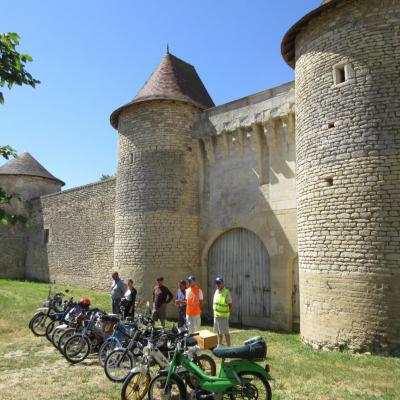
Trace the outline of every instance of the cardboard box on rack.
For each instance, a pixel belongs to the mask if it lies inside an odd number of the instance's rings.
[[[207,330],[201,330],[200,332],[199,330],[199,335],[195,336],[194,337],[199,347],[204,350],[206,349],[210,349],[216,347],[218,343],[218,339],[216,334]]]

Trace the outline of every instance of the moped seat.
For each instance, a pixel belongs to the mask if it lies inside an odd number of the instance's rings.
[[[233,358],[251,360],[263,360],[266,356],[266,343],[263,341],[255,343],[241,346],[233,347],[222,347],[213,349],[213,353],[216,357],[223,358]]]
[[[120,318],[118,316],[109,314],[107,315],[100,316],[103,321],[112,322],[119,322],[120,320]]]

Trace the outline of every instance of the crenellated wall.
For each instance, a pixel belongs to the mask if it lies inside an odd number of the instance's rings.
[[[271,278],[271,315],[263,326],[289,330],[292,326],[292,262],[297,252],[296,218],[295,169],[294,82],[253,95],[203,112],[200,121],[195,127],[194,136],[199,140],[201,219],[202,279],[204,287],[213,290],[208,273],[208,256],[210,248],[219,236],[230,229],[239,227],[248,229],[261,239],[267,250],[270,258]]]

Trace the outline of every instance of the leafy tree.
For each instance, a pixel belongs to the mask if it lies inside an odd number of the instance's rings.
[[[41,82],[33,78],[32,75],[25,70],[25,63],[33,61],[30,55],[18,53],[15,46],[19,45],[20,37],[14,32],[0,34],[0,87],[4,87],[5,83],[10,90],[15,85],[29,85],[34,87]],[[5,205],[10,204],[11,200],[15,198],[21,200],[21,196],[14,194],[8,195],[5,190],[0,186],[0,224],[9,224],[13,225],[19,222],[25,224],[27,223],[27,217],[20,215],[12,214],[6,211],[1,205]],[[14,149],[8,145],[0,145],[0,157],[7,159],[11,157],[16,157],[16,153]],[[0,104],[4,104],[4,96],[0,90]]]
[[[0,208],[0,224],[7,225],[14,225],[19,222],[25,224],[26,224],[28,220],[25,216],[16,214],[10,213],[1,207]],[[14,194],[8,195],[2,187],[0,187],[0,206],[10,204],[12,199],[16,199],[22,201],[22,198],[18,194]],[[15,150],[6,144],[5,146],[0,146],[0,154],[3,158],[8,159],[12,156],[15,157],[17,156]]]
[[[34,87],[41,82],[36,79],[34,79],[30,73],[25,70],[25,64],[32,61],[32,57],[27,54],[18,53],[15,46],[19,45],[20,38],[17,33],[10,32],[0,34],[0,87],[2,87],[6,84],[10,90],[14,84],[21,86],[25,84]],[[4,97],[2,92],[0,90],[0,104],[4,104]]]

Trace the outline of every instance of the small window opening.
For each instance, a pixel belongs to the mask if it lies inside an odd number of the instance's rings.
[[[192,147],[191,146],[187,146],[187,150],[188,152],[192,152]]]
[[[333,178],[331,177],[327,177],[325,178],[324,179],[327,187],[328,186],[333,186]]]
[[[129,157],[129,161],[132,165],[133,161],[133,153],[130,153]]]
[[[340,66],[336,66],[334,70],[335,83],[336,85],[339,84],[344,83],[347,79],[346,73],[345,70],[345,65],[338,65]]]
[[[46,244],[49,242],[49,229],[44,229],[43,241],[45,245]]]
[[[334,122],[330,122],[329,124],[328,122],[328,129],[331,129],[335,127],[335,123]]]

